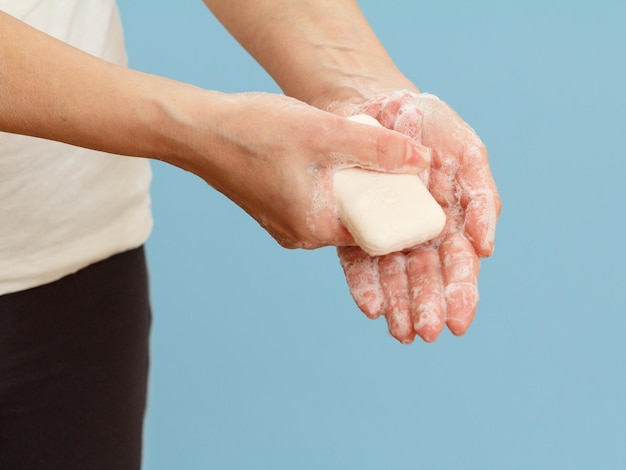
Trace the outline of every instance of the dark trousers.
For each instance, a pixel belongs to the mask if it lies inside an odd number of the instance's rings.
[[[149,334],[151,318],[147,272],[143,247],[110,258],[50,284],[0,297],[0,470],[99,470],[132,470],[140,468],[148,370]]]

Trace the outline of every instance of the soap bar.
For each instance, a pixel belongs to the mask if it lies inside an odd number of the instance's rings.
[[[338,169],[334,175],[334,196],[341,221],[361,248],[370,255],[377,256],[407,249],[432,239],[439,235],[445,226],[446,219],[445,214],[419,177],[413,174],[398,174],[384,173],[357,168]],[[365,115],[357,115],[348,119],[368,124],[381,126],[373,117]]]

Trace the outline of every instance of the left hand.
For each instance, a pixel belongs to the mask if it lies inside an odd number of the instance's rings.
[[[370,318],[385,316],[391,335],[404,344],[410,344],[418,334],[426,342],[435,341],[445,324],[455,336],[464,334],[472,322],[478,302],[479,257],[487,257],[493,253],[496,221],[501,209],[501,202],[489,168],[486,148],[470,126],[463,121],[448,105],[434,96],[406,91],[393,91],[373,95],[358,105],[351,101],[345,105],[334,103],[333,111],[343,115],[368,114],[376,118],[383,126],[409,136],[432,150],[431,168],[422,174],[431,192],[446,213],[447,222],[442,234],[435,239],[411,249],[379,257],[371,257],[358,247],[338,247],[338,253],[352,296],[361,310]]]

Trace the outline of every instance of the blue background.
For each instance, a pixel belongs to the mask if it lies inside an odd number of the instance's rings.
[[[481,299],[476,319],[467,335],[458,339],[446,332],[435,344],[399,345],[388,335],[384,321],[368,321],[353,305],[333,248],[310,252],[283,250],[243,212],[195,176],[155,162],[153,194],[156,225],[149,245],[154,313],[152,374],[145,448],[145,470],[213,468],[228,469],[555,469],[626,468],[626,282],[624,254],[626,97],[626,2],[613,1],[360,1],[363,10],[399,67],[422,89],[444,98],[475,128],[489,148],[492,166],[504,203],[494,258],[484,260],[480,283]],[[120,0],[131,67],[222,91],[279,91],[272,81],[220,26],[199,0],[178,2],[159,0]]]

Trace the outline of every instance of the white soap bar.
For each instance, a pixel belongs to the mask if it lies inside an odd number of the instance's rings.
[[[443,229],[446,221],[445,213],[417,175],[383,173],[356,168],[337,170],[334,176],[334,194],[340,218],[357,243],[364,251],[373,256],[383,255],[412,247],[432,239],[439,235]],[[374,118],[364,115],[357,115],[349,119],[373,125],[381,126]]]

